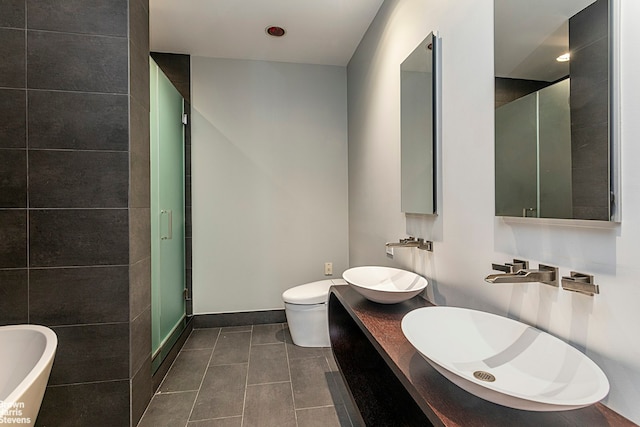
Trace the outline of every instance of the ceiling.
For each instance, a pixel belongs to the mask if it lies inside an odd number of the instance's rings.
[[[554,81],[569,74],[569,64],[556,62],[556,57],[568,52],[569,42],[568,19],[596,0],[535,0],[535,8],[531,0],[495,0],[495,74],[499,77],[505,77],[547,81]]]
[[[165,0],[150,0],[150,47],[152,51],[178,53],[209,57],[260,60],[346,66],[384,0],[191,0],[187,1]],[[271,25],[282,26],[287,32],[281,39],[266,35],[265,29]]]

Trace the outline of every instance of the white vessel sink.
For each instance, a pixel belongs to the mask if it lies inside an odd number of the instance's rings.
[[[558,338],[518,321],[484,312],[461,308],[447,307],[425,307],[410,312],[402,319],[402,330],[407,339],[434,368],[451,381],[472,394],[489,401],[512,408],[534,411],[556,411],[580,408],[598,402],[606,396],[609,390],[608,380],[600,368],[584,354]]]
[[[425,289],[428,283],[426,279],[412,272],[394,268],[375,266],[366,266],[362,267],[357,267],[346,270],[343,274],[343,279],[354,289],[366,298],[377,303],[390,304],[401,302],[409,299],[415,296]]]

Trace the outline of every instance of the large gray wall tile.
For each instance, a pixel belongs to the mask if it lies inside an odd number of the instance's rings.
[[[130,389],[128,380],[122,381],[115,381],[48,387],[46,391],[36,423],[37,427],[76,427],[99,426],[129,426],[129,407]],[[96,402],[98,395],[99,399],[98,405]]]
[[[23,268],[27,267],[27,210],[0,210],[0,245],[0,268]]]
[[[29,299],[31,322],[45,324],[50,326],[115,322],[128,322],[128,267],[124,266],[117,267],[91,267],[75,268],[31,269],[30,274]]]
[[[128,218],[128,209],[95,209],[89,210],[75,209],[73,210],[33,210],[29,212],[30,224],[30,261],[32,267],[102,265],[125,265],[129,263]]]
[[[151,256],[151,217],[150,208],[129,208],[129,262],[133,264],[138,262]]]
[[[0,28],[0,58],[3,58],[0,62],[0,87],[11,88],[25,88],[25,52],[26,34],[25,30],[9,29],[4,29]]]
[[[118,36],[127,37],[127,0],[107,0],[97,1],[75,0],[58,0],[54,2],[35,0],[27,0],[27,27],[31,29],[77,33]]]
[[[58,336],[58,346],[49,382],[50,385],[70,384],[75,383],[124,379],[129,379],[129,323],[116,323],[113,324],[69,326],[52,328]]]
[[[0,10],[2,10],[2,14],[0,14],[0,27],[4,27],[25,28],[26,22],[25,15],[26,17],[25,8],[25,0],[0,0]]]
[[[128,100],[126,95],[101,94],[66,92],[31,90],[28,94],[28,122],[29,144],[30,148],[127,151],[129,142],[129,131]]]
[[[150,89],[149,82],[150,78],[149,71],[149,51],[148,46],[141,46],[130,42],[130,67],[129,71],[130,81],[130,96],[147,109],[150,109]]]
[[[152,399],[153,393],[151,358],[149,357],[145,362],[139,371],[135,374],[131,380],[131,402],[132,426],[137,426],[138,422]]]
[[[598,0],[569,19],[569,37],[571,41],[571,51],[579,49],[592,43],[597,40],[608,36],[609,16],[608,12],[609,6],[608,0]]]
[[[129,310],[130,320],[136,317],[145,310],[150,307],[151,301],[151,259],[149,257],[128,266],[130,274],[129,279],[129,294],[130,298],[129,303]]]
[[[0,148],[26,148],[26,90],[0,89]]]
[[[34,208],[128,208],[128,175],[129,155],[125,152],[77,151],[67,151],[31,150],[29,157],[29,207]],[[53,181],[56,185],[52,186]]]
[[[0,270],[0,325],[28,323],[28,306],[29,302],[28,297],[28,275],[26,269],[13,269],[11,270]]]
[[[28,87],[35,89],[51,89],[109,93],[128,93],[128,44],[127,39],[121,38],[35,31],[29,30],[27,35],[28,43],[27,59],[28,77]]]
[[[138,316],[130,321],[130,343],[129,354],[130,366],[129,373],[131,378],[141,368],[143,364],[151,358],[152,339],[151,322],[151,309],[150,307]]]
[[[130,146],[130,171],[129,175],[130,183],[130,195],[129,206],[134,208],[145,207],[150,207],[150,187],[151,183],[150,178],[150,127],[149,110],[132,98],[131,97],[131,116],[130,120],[132,125],[131,129]]]
[[[149,49],[149,0],[129,0],[129,34],[131,42],[142,49],[148,51]]]
[[[27,163],[26,165],[27,154],[26,150],[0,149],[0,208],[26,208],[27,180]]]

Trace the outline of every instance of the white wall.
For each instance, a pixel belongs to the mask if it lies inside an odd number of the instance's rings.
[[[508,222],[494,217],[494,187],[493,0],[386,0],[348,67],[349,141],[349,221],[351,265],[377,264],[397,266],[417,271],[431,280],[428,294],[436,303],[481,309],[521,319],[567,340],[586,353],[602,367],[611,381],[611,392],[603,403],[636,422],[640,422],[640,308],[640,168],[640,119],[640,52],[635,45],[640,38],[640,1],[622,0],[621,44],[622,126],[622,224],[617,226],[583,228],[572,222],[561,225],[539,222]],[[399,65],[409,52],[432,30],[438,30],[442,39],[443,74],[441,180],[439,217],[406,216],[400,212]],[[489,273],[491,262],[507,262],[514,257],[529,259],[535,267],[540,262],[558,266],[563,276],[574,270],[594,274],[602,293],[592,298],[539,284],[489,285],[482,280]],[[386,258],[384,244],[407,234],[435,240],[434,253],[397,248],[395,260]]]
[[[340,277],[348,262],[346,68],[340,67],[192,57],[192,76],[193,288],[194,314],[282,309],[281,292],[294,285],[324,279],[324,262],[333,262],[334,277]]]

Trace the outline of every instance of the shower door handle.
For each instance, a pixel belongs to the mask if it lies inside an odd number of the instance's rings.
[[[172,216],[172,210],[161,210],[160,215],[161,213],[161,218],[160,225],[161,229],[160,232],[161,236],[161,240],[171,240],[173,235]],[[163,236],[163,228],[162,224],[163,224],[162,218],[166,216],[167,218],[167,234]]]

